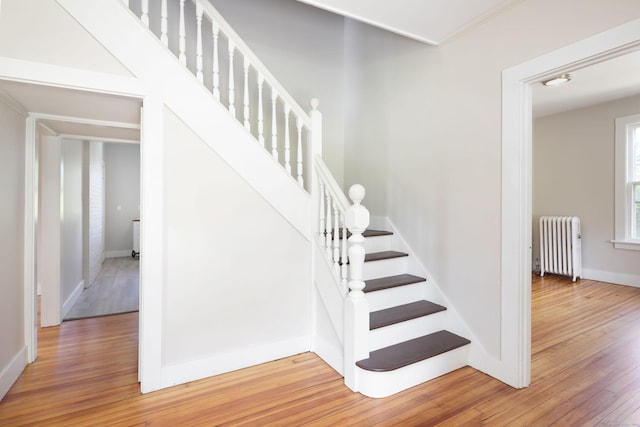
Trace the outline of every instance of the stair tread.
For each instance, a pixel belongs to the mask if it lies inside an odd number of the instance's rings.
[[[463,346],[471,343],[468,339],[464,338],[445,330],[434,333],[387,347],[377,350],[371,352],[369,358],[358,361],[356,365],[361,368],[366,370],[378,372],[383,372],[395,370],[427,359]]]
[[[447,307],[424,300],[422,300],[377,311],[370,313],[370,330],[372,330],[410,320],[434,314],[446,310]]]
[[[365,281],[365,285],[364,292],[371,292],[407,285],[426,281],[426,279],[422,277],[416,276],[409,274],[403,274],[399,275],[391,276],[386,277],[368,280]]]
[[[408,256],[408,254],[406,253],[395,251],[383,251],[381,252],[369,253],[365,255],[365,262],[375,261],[395,258]]]
[[[393,232],[384,230],[367,229],[361,234],[366,238],[385,236],[393,235]],[[340,228],[338,233],[339,237],[339,239],[342,239],[343,234],[343,230],[344,229]],[[351,232],[347,231],[347,237],[351,237]],[[331,232],[331,233],[333,239],[334,231]]]

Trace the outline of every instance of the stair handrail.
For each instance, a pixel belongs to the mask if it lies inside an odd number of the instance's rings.
[[[262,62],[208,0],[190,0],[195,6],[195,15],[185,16],[185,0],[172,0],[178,3],[179,11],[177,17],[169,14],[168,0],[152,3],[153,7],[161,9],[150,14],[150,0],[140,0],[140,20],[148,28],[160,28],[159,40],[168,50],[170,43],[169,20],[178,20],[178,43],[178,51],[174,53],[187,69],[188,57],[194,54],[191,50],[187,51],[187,37],[194,31],[187,31],[187,27],[195,25],[195,57],[189,60],[195,62],[195,70],[191,70],[195,76],[229,112],[286,171],[300,186],[310,191],[310,186],[304,184],[310,173],[306,165],[311,165],[313,153],[321,152],[321,130],[314,125],[313,112],[307,113]],[[211,23],[212,50],[203,51],[203,17]],[[227,39],[228,70],[221,70],[219,57],[223,53],[219,46],[220,34]],[[242,79],[242,91],[243,99],[238,102],[240,108],[236,109],[236,80]],[[226,98],[221,97],[220,75],[229,77],[227,83],[228,94]],[[207,70],[207,75],[211,82],[211,88],[205,86],[204,63],[211,64],[211,70]],[[257,117],[252,117],[251,96],[257,97]],[[150,16],[159,16],[160,23],[150,23]],[[236,51],[242,55],[241,61],[233,61]],[[128,8],[130,0],[121,0]],[[270,133],[265,133],[270,121]],[[250,72],[252,67],[255,71],[255,78]],[[210,58],[209,62],[205,61],[205,57]],[[312,104],[315,112],[317,106]]]

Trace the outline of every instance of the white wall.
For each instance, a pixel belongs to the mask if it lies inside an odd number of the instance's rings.
[[[61,168],[62,172],[61,185],[61,201],[62,205],[61,214],[61,288],[63,308],[63,318],[67,308],[70,309],[74,301],[84,287],[83,272],[83,202],[82,194],[83,156],[84,142],[77,140],[63,140],[61,148]]]
[[[534,156],[533,261],[539,259],[539,217],[543,215],[576,215],[581,218],[584,277],[624,284],[640,283],[640,252],[614,248],[610,242],[614,237],[614,164],[615,118],[640,113],[640,95],[590,107],[539,118],[534,123]]]
[[[310,111],[309,101],[313,98],[321,100],[319,109],[323,114],[323,157],[340,185],[343,180],[343,164],[345,131],[344,112],[345,93],[344,60],[344,18],[339,16],[295,1],[279,0],[212,0],[212,3],[240,36],[303,108]]]
[[[345,158],[345,186],[361,181],[368,189],[364,203],[376,215],[386,215],[392,220],[490,355],[500,358],[501,287],[511,285],[501,282],[501,81],[502,70],[639,17],[640,9],[634,0],[619,0],[613,5],[606,0],[524,0],[435,49],[355,22],[350,35],[350,51],[359,54],[351,58],[352,76],[347,87],[351,91]]]
[[[3,207],[0,211],[0,289],[0,350],[0,399],[5,395],[26,364],[25,340],[24,335],[23,266],[24,186],[24,165],[25,117],[11,108],[0,100],[0,197]]]
[[[310,253],[309,242],[301,235],[192,131],[170,111],[165,109],[165,138],[164,205],[166,256],[162,325],[162,363],[164,367],[204,362],[210,374],[308,350],[307,338],[309,322],[310,259],[299,254]]]
[[[132,219],[140,217],[140,146],[135,144],[104,143],[105,178],[105,249],[107,257],[131,256],[131,252],[133,248],[133,226]]]
[[[86,211],[84,216],[86,221],[85,236],[85,287],[90,287],[100,271],[102,263],[105,257],[105,193],[104,189],[105,179],[105,170],[103,158],[103,143],[96,141],[88,141],[85,147],[85,169],[84,173],[85,199],[84,204]]]

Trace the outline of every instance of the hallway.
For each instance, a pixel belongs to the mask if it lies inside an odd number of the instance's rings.
[[[91,287],[84,289],[78,300],[64,318],[64,321],[138,311],[139,307],[139,258],[125,257],[118,258],[108,258],[103,262],[101,270]]]

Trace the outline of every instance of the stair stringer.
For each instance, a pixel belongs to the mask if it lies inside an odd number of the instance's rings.
[[[427,269],[419,259],[390,219],[386,217],[376,217],[372,219],[379,227],[393,232],[396,237],[395,241],[398,246],[398,250],[408,253],[408,272],[428,279],[421,284],[424,288],[424,298],[430,301],[447,307],[446,318],[442,324],[442,329],[446,329],[458,335],[468,338],[472,342],[459,352],[466,355],[465,364],[495,377],[492,373],[500,372],[500,361],[489,354],[459,313]]]
[[[309,195],[255,139],[213,96],[156,37],[150,30],[141,25],[140,21],[122,2],[113,0],[93,0],[91,7],[87,7],[86,0],[55,0],[94,37],[141,82],[147,97],[158,97],[191,129],[308,240],[310,240],[310,225],[311,200]],[[163,126],[155,123],[151,126]]]

